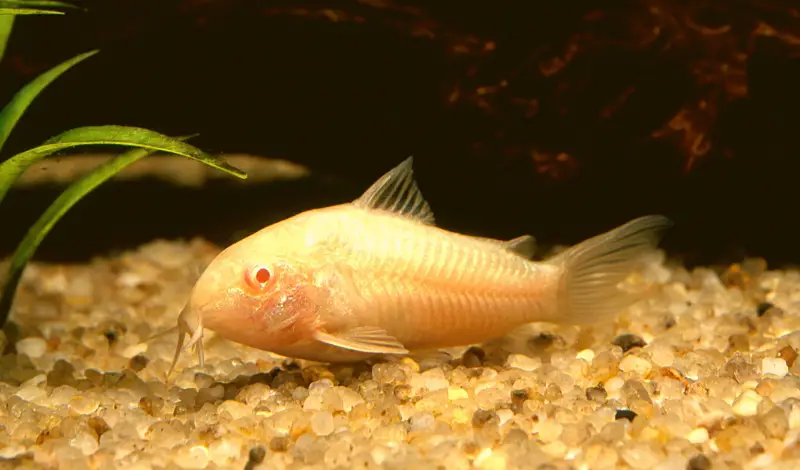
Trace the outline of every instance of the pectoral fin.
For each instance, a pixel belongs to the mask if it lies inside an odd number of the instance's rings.
[[[320,331],[314,332],[315,339],[330,345],[345,349],[374,354],[407,354],[409,351],[395,338],[391,336],[384,330],[376,327],[366,326],[362,327],[357,327],[337,333],[328,333]]]

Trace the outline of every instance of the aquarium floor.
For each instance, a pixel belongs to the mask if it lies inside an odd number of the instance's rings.
[[[33,264],[26,272],[17,299],[13,320],[0,337],[0,401],[0,468],[121,469],[204,468],[265,469],[568,469],[704,469],[797,468],[800,464],[800,331],[800,271],[768,271],[757,259],[719,273],[708,269],[684,270],[655,257],[629,281],[631,286],[653,284],[651,297],[621,313],[615,321],[592,327],[533,324],[504,340],[474,348],[451,351],[455,357],[430,356],[367,364],[327,366],[288,360],[206,335],[206,369],[199,368],[195,354],[183,356],[169,385],[164,380],[175,346],[175,333],[144,341],[173,325],[196,277],[219,249],[196,239],[188,243],[158,241],[115,257],[72,266]]]

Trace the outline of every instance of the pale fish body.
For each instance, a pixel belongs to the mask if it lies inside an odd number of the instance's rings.
[[[630,299],[617,288],[643,253],[654,248],[660,231],[672,224],[663,216],[645,216],[585,241],[543,262],[530,261],[536,243],[530,235],[503,241],[457,234],[435,226],[432,212],[414,181],[411,157],[386,174],[354,202],[308,211],[267,227],[222,251],[201,275],[179,320],[179,341],[176,360],[186,333],[193,335],[189,345],[198,344],[202,364],[202,330],[208,328],[230,340],[286,356],[325,362],[355,361],[382,354],[398,354],[479,343],[499,336],[530,322],[580,322],[605,319],[627,305]]]

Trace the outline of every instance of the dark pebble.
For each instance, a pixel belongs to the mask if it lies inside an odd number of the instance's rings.
[[[130,359],[129,363],[129,367],[134,371],[138,372],[144,369],[149,363],[149,359],[143,355],[139,354]]]
[[[274,452],[284,452],[288,450],[290,443],[290,439],[287,437],[277,436],[279,437],[273,437],[270,442],[269,445],[270,450]]]
[[[636,335],[632,334],[624,334],[619,336],[612,341],[612,344],[618,346],[622,348],[623,352],[627,352],[631,349],[636,347],[641,348],[646,346],[646,342],[640,337]]]
[[[523,402],[529,398],[529,397],[528,393],[524,390],[513,390],[511,393],[511,398],[513,403],[519,403]]]
[[[111,346],[112,345],[117,341],[118,337],[117,333],[114,331],[105,331],[104,335]]]
[[[52,370],[47,375],[47,386],[56,387],[63,385],[67,385],[74,386],[76,381],[74,375],[75,369],[70,363],[60,358],[54,365]]]
[[[510,393],[511,403],[510,409],[516,414],[520,414],[523,410],[523,404],[529,397],[528,393],[524,390],[515,390]]]
[[[778,356],[786,361],[787,365],[791,368],[794,364],[798,356],[797,352],[790,346],[787,345],[779,351]]]
[[[632,422],[637,415],[634,411],[629,410],[625,409],[618,409],[615,415],[615,420],[624,419],[626,419]]]
[[[730,336],[728,342],[731,353],[732,352],[740,351],[741,352],[746,352],[750,350],[749,338],[747,335],[741,334],[735,334]]]
[[[103,375],[103,384],[107,387],[113,387],[118,384],[122,377],[122,372],[112,371],[110,372],[105,372]]]
[[[281,370],[277,368],[273,368],[269,373],[262,372],[254,374],[248,380],[249,384],[259,384],[270,385]]]
[[[551,346],[556,342],[556,336],[552,334],[547,332],[543,332],[529,340],[529,344],[532,348],[539,349],[546,349]]]
[[[473,346],[467,349],[462,356],[462,363],[465,367],[470,368],[483,366],[482,365],[485,358],[486,354],[484,350],[478,347]]]
[[[499,421],[499,419],[494,411],[486,410],[478,410],[473,414],[472,423],[473,427],[483,427],[493,420]]]
[[[402,402],[407,402],[412,396],[412,388],[408,385],[402,384],[394,387],[394,395]]]
[[[249,455],[249,460],[256,463],[262,463],[266,455],[266,449],[262,446],[256,446],[250,450]]]
[[[481,450],[481,446],[476,443],[477,442],[471,441],[465,441],[467,442],[463,442],[462,447],[463,452],[469,455],[470,454],[476,454]]]
[[[596,387],[591,387],[586,389],[586,398],[591,401],[599,403],[604,403],[607,398],[607,393],[603,387],[598,386]]]
[[[572,470],[576,468],[566,461],[561,461],[559,462],[551,462],[540,464],[535,470]]]
[[[774,307],[774,304],[773,304],[769,302],[763,302],[758,304],[756,308],[756,312],[759,317],[763,316],[769,310]]]
[[[687,470],[709,470],[712,466],[710,460],[704,454],[700,454],[695,456],[690,459],[687,465]]]
[[[266,449],[262,446],[257,446],[250,449],[249,454],[248,461],[245,466],[245,470],[250,470],[254,469],[256,465],[260,464],[264,459],[266,455]]]
[[[95,431],[98,438],[111,429],[107,423],[103,418],[97,417],[91,417],[87,422],[88,427]]]
[[[162,398],[150,396],[145,396],[140,399],[139,403],[139,407],[147,414],[151,416],[155,416],[161,409],[163,407],[164,401]]]

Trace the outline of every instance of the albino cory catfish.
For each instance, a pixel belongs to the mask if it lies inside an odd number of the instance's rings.
[[[307,211],[265,228],[222,251],[199,278],[178,321],[179,341],[172,366],[177,362],[186,333],[192,337],[186,348],[196,345],[203,366],[202,336],[205,327],[230,340],[285,356],[324,362],[358,361],[374,355],[390,355],[480,343],[530,322],[574,322],[603,319],[625,307],[630,299],[617,287],[645,251],[655,248],[659,232],[672,224],[663,216],[645,216],[583,242],[543,262],[530,261],[535,242],[529,235],[506,241],[457,234],[434,226],[434,217],[413,178],[411,157],[375,182],[359,199],[349,203]]]

